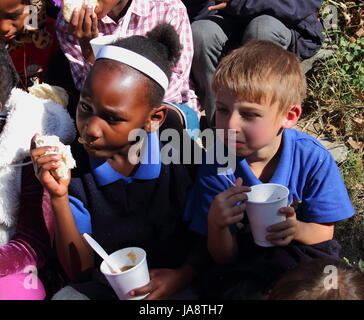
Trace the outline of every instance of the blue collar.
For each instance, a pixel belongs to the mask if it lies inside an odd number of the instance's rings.
[[[292,129],[286,129],[283,131],[282,142],[283,144],[278,165],[269,183],[275,183],[284,185],[288,185],[290,175],[288,172],[292,166],[292,150],[293,146],[292,137],[293,132]],[[263,183],[257,178],[252,171],[249,165],[245,159],[238,161],[237,169],[235,173],[237,177],[242,177],[243,181],[243,185],[248,185],[250,186]]]
[[[158,136],[156,132],[154,132],[147,135],[147,139],[144,143],[142,147],[139,166],[133,176],[126,177],[114,170],[107,161],[102,161],[95,159],[89,158],[91,169],[96,181],[99,186],[104,186],[112,183],[119,180],[122,180],[128,183],[132,182],[134,179],[143,180],[149,180],[158,178],[160,174],[161,169],[160,148]]]

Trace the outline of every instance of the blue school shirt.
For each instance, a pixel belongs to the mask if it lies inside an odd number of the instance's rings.
[[[293,129],[284,129],[283,134],[281,156],[277,167],[269,182],[285,185],[290,191],[288,203],[299,201],[299,207],[296,211],[297,219],[304,222],[323,223],[330,223],[349,218],[353,215],[354,211],[341,175],[335,161],[328,150],[315,139],[308,135]],[[207,236],[207,216],[210,206],[216,195],[231,187],[231,183],[222,175],[217,175],[218,164],[204,164],[200,167],[197,179],[189,195],[185,211],[185,218],[190,224],[190,229]],[[243,180],[243,185],[250,186],[263,183],[253,173],[246,160],[237,157],[236,170],[226,169],[225,174],[234,182],[240,176]],[[234,232],[235,228],[233,226],[230,231]]]
[[[98,185],[103,186],[107,185],[119,180],[123,180],[127,184],[131,183],[134,179],[145,180],[149,180],[158,178],[161,170],[160,147],[159,140],[156,131],[147,135],[148,139],[148,143],[143,145],[140,160],[140,164],[133,176],[125,177],[113,169],[108,162],[89,158],[90,166],[92,172]],[[81,234],[86,233],[92,233],[91,219],[89,211],[85,207],[82,201],[75,197],[69,196],[71,210],[78,230]]]
[[[127,247],[134,246],[143,248],[148,254],[148,268],[177,268],[183,264],[193,244],[193,235],[183,220],[183,214],[188,190],[192,184],[190,172],[186,166],[172,163],[165,165],[161,159],[164,149],[160,149],[158,134],[154,133],[148,136],[148,144],[144,144],[141,153],[141,162],[132,177],[125,177],[116,172],[105,162],[97,162],[89,158],[82,145],[76,141],[70,146],[78,167],[72,170],[72,176],[69,188],[73,213],[79,232],[92,232],[93,238],[109,253]],[[101,263],[101,258],[95,255],[95,265]]]

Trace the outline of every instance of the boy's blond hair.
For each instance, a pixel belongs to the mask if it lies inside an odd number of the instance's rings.
[[[260,40],[252,40],[238,49],[232,51],[229,55],[222,59],[216,70],[212,83],[212,87],[215,95],[221,90],[231,90],[238,98],[248,102],[272,105],[277,103],[279,107],[279,112],[286,113],[291,105],[300,105],[305,98],[306,94],[306,80],[298,59],[295,55],[270,41]]]

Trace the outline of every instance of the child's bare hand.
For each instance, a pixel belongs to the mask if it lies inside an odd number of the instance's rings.
[[[69,33],[75,37],[80,40],[84,40],[88,41],[98,36],[98,21],[97,16],[94,11],[93,8],[88,6],[84,4],[79,10],[75,9],[72,14],[68,29]]]
[[[214,2],[219,2],[221,3],[211,6],[209,6],[208,9],[210,11],[217,10],[221,10],[226,8],[229,4],[230,0],[217,0]]]
[[[149,300],[164,299],[169,297],[178,291],[182,289],[186,285],[183,274],[179,269],[154,269],[150,271],[150,282],[144,286],[130,291],[130,296],[135,296],[149,294],[144,300]]]
[[[208,222],[209,226],[217,228],[222,229],[240,221],[244,216],[245,205],[244,201],[247,200],[247,195],[244,193],[251,191],[250,187],[242,186],[242,179],[238,178],[236,181],[234,186],[224,191],[217,195],[211,205],[208,215]],[[235,205],[239,202],[242,202],[238,205]]]
[[[47,189],[51,196],[60,197],[67,195],[68,191],[68,187],[70,180],[70,169],[68,175],[68,179],[58,179],[54,171],[61,166],[60,162],[62,158],[60,154],[49,154],[45,155],[46,152],[50,151],[54,152],[55,151],[54,147],[49,146],[36,148],[34,142],[37,135],[35,135],[32,139],[30,152],[33,163],[35,174],[44,187],[46,189]]]
[[[279,210],[281,213],[286,215],[286,221],[281,222],[271,226],[267,228],[267,231],[271,233],[265,238],[269,241],[275,245],[280,246],[285,246],[289,244],[293,240],[296,238],[298,227],[299,222],[296,218],[296,214],[294,208],[290,207],[284,207]]]

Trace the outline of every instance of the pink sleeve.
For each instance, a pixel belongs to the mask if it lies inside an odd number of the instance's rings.
[[[68,24],[63,18],[62,12],[60,12],[57,19],[56,26],[56,31],[58,40],[61,48],[69,62],[71,71],[75,85],[78,90],[81,90],[85,80],[88,73],[92,66],[85,60],[81,51],[78,40],[74,37],[68,33]]]
[[[0,247],[0,277],[15,273],[21,272],[28,266],[36,266],[38,269],[44,265],[51,249],[54,232],[53,221],[53,215],[51,207],[49,194],[43,188],[35,176],[32,164],[23,168],[22,175],[22,182],[19,217],[16,232],[9,243]]]
[[[192,31],[186,9],[182,7],[172,7],[172,11],[167,14],[167,20],[175,29],[179,35],[180,41],[182,47],[180,60],[176,66],[172,71],[171,79],[169,87],[165,95],[164,100],[169,102],[180,103],[184,103],[186,104],[198,113],[197,97],[192,89],[190,89],[189,80],[192,61],[194,51],[193,46]]]

